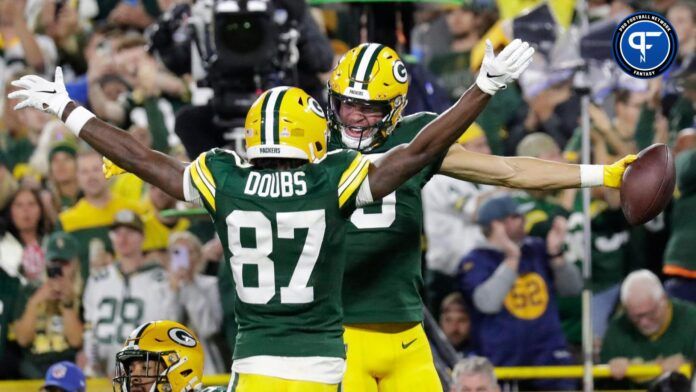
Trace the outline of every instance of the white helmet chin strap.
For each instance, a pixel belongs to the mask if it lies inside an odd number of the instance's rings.
[[[343,144],[347,147],[351,149],[358,150],[366,150],[372,145],[374,138],[378,131],[374,127],[368,131],[367,130],[363,132],[361,137],[356,138],[348,135],[346,130],[347,126],[341,126],[341,139]],[[365,135],[369,133],[369,137]]]

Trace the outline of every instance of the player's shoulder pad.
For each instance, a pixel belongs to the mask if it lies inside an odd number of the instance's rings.
[[[204,153],[207,163],[217,163],[232,164],[238,167],[243,168],[251,167],[251,165],[241,157],[235,151],[226,149],[218,148],[214,148]]]
[[[399,121],[398,125],[406,126],[409,125],[417,125],[424,126],[439,116],[433,112],[424,111],[405,116]]]
[[[326,153],[325,156],[315,162],[315,164],[333,165],[337,165],[348,164],[354,160],[356,156],[360,155],[361,153],[357,151],[349,149],[336,149]]]
[[[398,122],[396,127],[389,137],[390,140],[395,144],[408,143],[429,123],[438,117],[435,113],[429,112],[421,112],[413,114],[404,117]]]

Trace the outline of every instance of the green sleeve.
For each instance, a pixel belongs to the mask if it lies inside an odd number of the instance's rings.
[[[619,316],[610,321],[609,327],[602,341],[602,345],[600,355],[600,361],[603,363],[607,363],[614,358],[626,356],[625,351],[626,343],[621,330],[621,325],[623,321],[623,316]]]
[[[14,305],[14,308],[12,320],[15,321],[21,318],[23,314],[29,300],[34,293],[38,290],[38,286],[32,285],[28,285],[19,287],[17,299]]]
[[[233,278],[231,270],[230,263],[222,261],[220,264],[218,271],[218,287],[222,304],[223,314],[223,323],[222,327],[225,338],[232,354],[234,351],[237,333],[237,325],[234,311],[235,307],[236,293],[233,282]]]

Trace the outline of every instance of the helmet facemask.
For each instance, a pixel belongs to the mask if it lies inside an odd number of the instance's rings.
[[[399,111],[400,107],[395,102],[385,101],[373,101],[347,97],[330,90],[329,97],[329,103],[328,120],[331,131],[340,133],[342,144],[348,148],[361,151],[368,151],[381,144],[392,129],[392,117]],[[364,113],[374,112],[378,112],[382,114],[382,118],[373,124],[369,125],[351,125],[344,122],[340,115],[341,105],[348,104],[361,107],[360,111]]]
[[[167,376],[173,365],[179,362],[179,357],[175,352],[163,353],[156,353],[139,350],[123,350],[116,355],[116,376],[113,380],[113,390],[116,392],[172,392],[172,388]],[[166,365],[165,356],[172,365]],[[137,364],[138,361],[143,364]]]

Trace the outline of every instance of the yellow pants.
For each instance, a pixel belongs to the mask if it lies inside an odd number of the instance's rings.
[[[361,324],[345,325],[344,339],[347,349],[347,368],[342,384],[344,392],[425,392],[442,391],[442,386],[434,366],[431,350],[421,323],[410,323],[408,324]]]
[[[314,382],[290,380],[279,378],[253,374],[238,374],[233,372],[227,392],[341,392],[341,384],[326,384]]]

